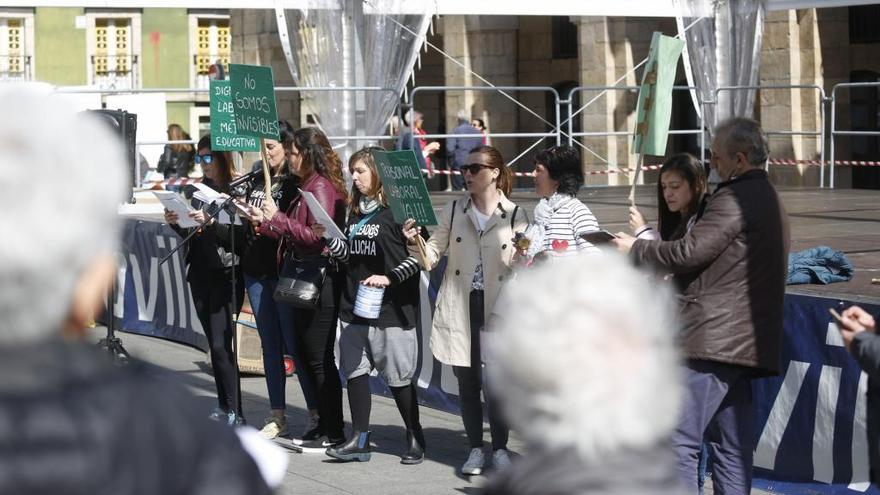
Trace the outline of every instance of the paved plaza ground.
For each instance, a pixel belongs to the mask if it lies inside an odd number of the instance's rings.
[[[468,449],[459,416],[423,407],[421,415],[428,445],[427,459],[422,465],[406,466],[399,464],[399,453],[403,450],[404,430],[392,399],[374,396],[372,415],[374,454],[370,463],[340,464],[323,455],[291,453],[287,475],[279,494],[419,494],[477,493],[485,481],[484,477],[463,477],[456,472]],[[789,288],[793,292],[854,300],[877,301],[880,286],[871,285],[871,278],[880,277],[880,213],[876,205],[877,192],[852,190],[782,189],[781,193],[792,222],[793,251],[822,244],[845,251],[858,270],[852,282],[830,286],[803,286]],[[135,356],[175,372],[176,377],[198,395],[207,414],[214,406],[212,377],[206,355],[200,351],[164,340],[123,333],[124,346]],[[603,228],[612,231],[627,229],[627,188],[608,187],[583,189],[580,196],[594,212]],[[269,411],[265,382],[262,376],[247,376],[242,379],[243,403],[246,418],[258,427]],[[288,417],[293,432],[303,429],[306,418],[300,391],[294,379],[288,380],[287,391]],[[654,218],[656,200],[653,186],[638,187],[637,201],[647,218]],[[537,198],[531,193],[519,192],[512,198],[531,213]],[[438,211],[452,196],[448,194],[436,193],[432,198]],[[523,452],[523,444],[514,432],[509,445],[514,452]],[[103,331],[99,328],[94,331],[96,338]],[[345,417],[350,418],[346,401]],[[755,495],[769,492],[754,490]]]

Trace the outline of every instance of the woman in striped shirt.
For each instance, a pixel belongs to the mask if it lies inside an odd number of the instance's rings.
[[[567,146],[554,146],[538,153],[535,159],[535,182],[536,192],[541,198],[534,211],[534,221],[525,232],[525,237],[529,239],[528,247],[522,253],[528,261],[543,256],[570,256],[585,251],[599,251],[596,247],[580,237],[583,233],[599,230],[598,221],[587,206],[575,197],[584,182],[584,177],[579,154],[574,148]]]

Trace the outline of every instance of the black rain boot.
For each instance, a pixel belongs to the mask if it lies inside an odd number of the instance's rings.
[[[423,461],[425,453],[425,442],[423,432],[421,428],[414,430],[407,430],[406,438],[407,442],[407,451],[402,455],[400,463],[406,465],[419,464]]]
[[[338,446],[328,448],[325,452],[327,456],[347,462],[350,461],[369,462],[371,455],[371,449],[369,439],[371,431],[361,432],[355,431],[350,439],[344,443]]]

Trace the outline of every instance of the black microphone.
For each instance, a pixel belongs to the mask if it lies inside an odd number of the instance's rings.
[[[239,177],[231,181],[228,186],[231,189],[239,185],[249,182],[254,179],[262,175],[263,171],[262,168],[260,168]]]

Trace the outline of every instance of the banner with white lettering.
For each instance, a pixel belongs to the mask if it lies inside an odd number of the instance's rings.
[[[113,308],[119,330],[168,339],[196,347],[204,351],[208,350],[207,339],[195,311],[193,300],[186,280],[185,249],[179,251],[160,267],[159,262],[182,240],[169,226],[163,223],[134,220],[129,219],[124,222],[121,250],[118,261],[117,298]]]
[[[785,297],[785,315],[782,354],[782,371],[780,376],[755,381],[753,386],[758,440],[754,458],[757,486],[771,489],[776,493],[801,493],[846,494],[863,493],[880,494],[868,481],[868,451],[866,431],[866,401],[867,377],[846,350],[836,324],[831,321],[827,308],[838,307],[839,300],[789,294]],[[861,305],[874,315],[880,314],[880,305]]]

